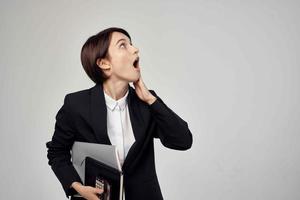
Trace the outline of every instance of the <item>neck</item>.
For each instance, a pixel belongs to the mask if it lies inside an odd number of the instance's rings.
[[[129,84],[128,82],[118,81],[115,82],[110,80],[106,80],[103,84],[103,88],[104,92],[112,98],[116,100],[120,99],[120,98],[124,97],[124,96],[129,89]]]

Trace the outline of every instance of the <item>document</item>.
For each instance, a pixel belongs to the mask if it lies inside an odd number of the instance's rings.
[[[98,161],[119,171],[120,173],[120,184],[119,199],[121,200],[123,197],[123,177],[121,165],[118,155],[117,149],[115,145],[110,145],[94,143],[83,142],[75,141],[72,147],[71,152],[72,163],[73,165],[80,177],[82,182],[85,186],[86,185],[85,181],[86,179],[85,174],[87,174],[86,171],[86,158],[88,157]],[[73,195],[76,196],[80,196],[79,194],[77,195]],[[95,179],[96,181],[96,176]]]

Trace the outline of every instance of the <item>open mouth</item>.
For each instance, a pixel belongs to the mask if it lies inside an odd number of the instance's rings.
[[[139,57],[137,57],[133,64],[133,67],[137,69],[139,68]]]

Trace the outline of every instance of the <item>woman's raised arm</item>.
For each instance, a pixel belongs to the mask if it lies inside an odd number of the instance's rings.
[[[157,99],[153,103],[149,105],[153,118],[155,122],[154,137],[159,138],[164,146],[172,149],[181,150],[186,150],[192,147],[193,139],[192,134],[188,128],[188,124],[166,105],[162,100],[155,92],[154,90],[149,90]]]

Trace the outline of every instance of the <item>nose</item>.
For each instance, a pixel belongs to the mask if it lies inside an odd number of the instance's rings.
[[[137,47],[133,46],[134,50],[134,53],[137,53],[135,54],[139,53],[139,49]]]

